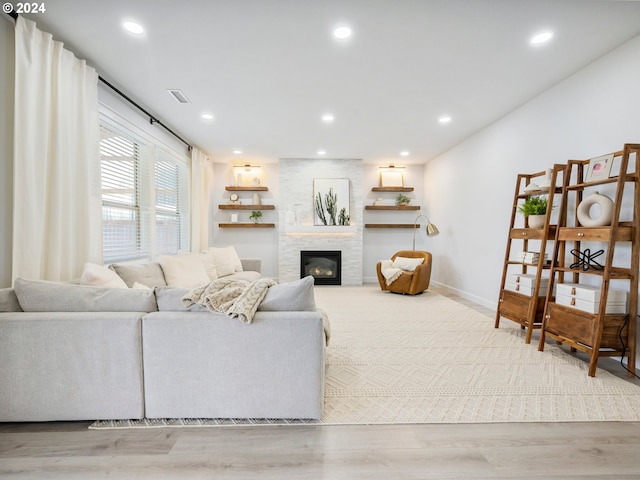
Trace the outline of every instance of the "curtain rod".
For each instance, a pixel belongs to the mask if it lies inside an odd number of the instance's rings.
[[[185,140],[180,136],[174,132],[158,119],[120,90],[102,77],[103,76],[98,75],[99,80],[139,110],[149,117],[150,124],[152,125],[156,123],[162,127],[172,135],[186,145],[189,152],[194,148]],[[5,12],[17,22],[18,15],[13,9],[11,12]]]

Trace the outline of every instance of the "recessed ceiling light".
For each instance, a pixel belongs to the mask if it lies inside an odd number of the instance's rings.
[[[402,151],[400,153],[401,156],[409,156],[410,152],[406,150]]]
[[[352,31],[350,27],[346,26],[338,26],[340,27],[335,28],[333,32],[333,34],[336,39],[343,40],[350,38],[352,34]]]
[[[123,28],[130,33],[131,33],[135,35],[141,35],[144,33],[144,29],[141,25],[136,22],[130,21],[124,21],[122,24]]]
[[[321,149],[317,151],[317,154],[320,155],[325,155],[326,153],[326,151]]]
[[[234,151],[233,149],[233,154],[238,155],[242,154],[242,150],[236,149]]]
[[[543,44],[549,41],[553,36],[553,32],[547,31],[543,32],[541,32],[537,34],[530,39],[530,43],[533,45],[538,45]]]
[[[201,116],[202,119],[205,120],[210,121],[214,119],[214,115],[210,113],[202,113]]]
[[[322,121],[325,123],[332,123],[334,120],[334,115],[329,113],[322,115]]]
[[[444,124],[450,123],[452,119],[451,117],[447,115],[443,115],[438,119],[439,123]]]

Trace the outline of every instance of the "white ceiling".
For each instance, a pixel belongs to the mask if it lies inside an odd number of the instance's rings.
[[[94,67],[106,79],[114,83],[189,142],[212,155],[215,161],[274,161],[278,158],[318,158],[317,149],[325,149],[327,158],[362,158],[368,163],[423,164],[640,33],[640,1],[573,0],[87,0],[45,0],[47,12],[28,16]],[[349,24],[355,32],[349,41],[337,42],[332,37],[332,29],[341,22]],[[552,29],[556,36],[545,46],[531,47],[529,37],[543,29]],[[121,21],[132,18],[144,26],[147,32],[139,39],[123,31]],[[179,87],[192,103],[180,105],[166,92]],[[319,119],[324,112],[334,113],[335,121],[328,126]],[[215,121],[205,122],[199,117],[204,110],[215,114]],[[454,119],[447,125],[439,125],[438,118],[446,113]],[[400,158],[399,151],[410,150],[410,157]],[[242,149],[243,155],[233,155],[233,149]]]

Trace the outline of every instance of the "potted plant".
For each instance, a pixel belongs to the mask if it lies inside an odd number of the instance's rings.
[[[401,206],[405,206],[409,204],[411,200],[411,198],[403,194],[399,194],[396,198],[396,205]]]
[[[252,212],[249,218],[251,221],[252,219],[254,223],[258,223],[262,216],[263,215],[261,211],[252,211]]]
[[[528,218],[528,225],[532,228],[541,228],[544,224],[548,206],[548,198],[545,196],[531,196],[522,204],[518,206],[518,211]]]

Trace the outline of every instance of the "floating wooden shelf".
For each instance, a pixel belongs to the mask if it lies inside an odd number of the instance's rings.
[[[217,207],[222,210],[271,210],[275,209],[275,205],[266,205],[262,204],[256,205],[250,204],[252,205],[244,204],[221,204]]]
[[[413,205],[401,206],[397,205],[367,205],[364,210],[419,210],[421,206]]]
[[[219,226],[221,228],[274,228],[276,224],[272,223],[220,223]]]
[[[374,187],[373,186],[372,191],[377,192],[410,192],[414,191],[414,187]]]
[[[268,191],[268,187],[264,186],[227,186],[226,185],[225,190],[230,191]]]
[[[365,228],[383,229],[412,228],[420,228],[420,225],[414,224],[364,224]]]

